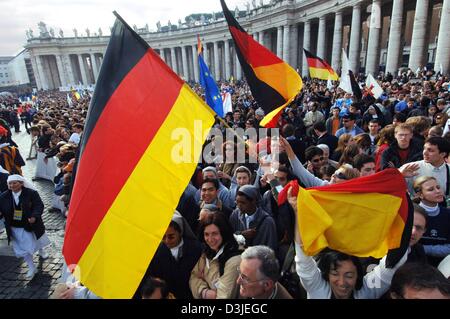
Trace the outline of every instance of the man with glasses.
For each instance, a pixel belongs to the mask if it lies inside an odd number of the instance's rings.
[[[239,275],[237,281],[240,286],[239,294],[241,298],[264,299],[293,299],[292,297],[282,285],[278,282],[280,270],[278,261],[273,250],[266,246],[259,245],[257,246],[249,247],[242,253],[240,266],[238,268]]]
[[[413,129],[410,125],[405,123],[401,123],[395,127],[395,141],[383,152],[381,160],[381,170],[385,169],[389,167],[394,168],[398,168],[407,163],[408,163],[420,160],[423,158],[422,153],[422,145],[419,143],[413,143]]]
[[[316,146],[311,146],[307,148],[305,152],[306,166],[305,166],[314,176],[318,176],[320,171],[321,167],[326,164],[323,150],[320,148]]]
[[[338,130],[337,131],[335,135],[338,138],[342,135],[346,133],[353,135],[351,136],[353,137],[359,134],[361,134],[365,132],[359,127],[355,124],[356,119],[354,114],[352,113],[348,113],[350,114],[345,114],[342,118],[343,127]]]

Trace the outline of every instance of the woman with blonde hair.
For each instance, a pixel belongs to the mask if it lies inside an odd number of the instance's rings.
[[[450,209],[438,205],[444,201],[444,195],[440,185],[434,177],[428,176],[420,176],[415,181],[413,186],[416,194],[415,201],[420,201],[419,204],[427,213],[427,229],[422,238],[421,243],[424,247],[428,262],[434,266],[437,266],[441,260],[450,254]]]

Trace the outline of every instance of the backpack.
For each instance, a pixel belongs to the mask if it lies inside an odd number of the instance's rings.
[[[21,166],[17,165],[15,161],[16,155],[16,148],[13,146],[6,146],[8,147],[4,147],[1,149],[1,153],[3,156],[4,169],[8,171],[11,174],[17,174],[22,175],[22,173]]]

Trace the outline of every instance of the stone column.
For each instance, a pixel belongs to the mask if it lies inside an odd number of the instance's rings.
[[[71,60],[70,55],[64,55],[62,56],[63,64],[67,65],[66,66],[66,69],[68,77],[67,76],[68,85],[72,85],[71,86],[76,84],[76,81],[72,67],[72,63]]]
[[[224,41],[224,48],[225,66],[225,80],[227,81],[230,79],[231,75],[231,69],[230,52],[230,48],[229,41],[230,40],[226,39]]]
[[[176,52],[175,48],[171,47],[173,48],[170,48],[171,56],[171,60],[172,70],[176,73],[178,74],[178,71],[176,59]]]
[[[442,64],[443,74],[448,74],[450,70],[450,38],[449,40],[450,32],[450,0],[443,0],[442,12],[438,36],[438,40],[436,53],[436,57],[434,67],[435,71],[439,71]]]
[[[317,56],[323,59],[325,59],[326,55],[326,17],[322,15],[319,19],[318,35],[317,48]]]
[[[159,49],[159,55],[162,60],[166,63],[165,59],[164,50],[165,49]]]
[[[43,85],[41,80],[41,76],[40,69],[38,66],[38,61],[37,63],[38,56],[33,56],[31,59],[32,64],[34,72],[36,83],[37,88],[38,90],[43,89]]]
[[[48,74],[45,72],[43,63],[42,58],[43,60],[43,56],[37,56],[36,58],[38,70],[40,77],[42,87],[44,90],[48,90],[49,88]]]
[[[414,21],[412,36],[410,55],[409,63],[408,67],[415,73],[418,68],[422,68],[426,64],[425,60],[425,56],[426,46],[429,46],[426,42],[427,38],[427,24],[428,14],[429,0],[417,0]],[[447,33],[447,37],[449,36]]]
[[[277,29],[277,50],[276,55],[281,59],[283,58],[282,53],[283,46],[282,42],[283,34],[283,27],[281,26],[280,25]]]
[[[403,20],[403,14],[404,0],[394,0],[393,5],[388,45],[387,57],[386,68],[386,72],[390,72],[391,74],[396,75],[399,67],[401,45],[401,35]]]
[[[335,21],[333,37],[332,56],[332,68],[337,72],[340,68],[341,61],[342,43],[342,32],[343,28],[342,25],[343,21],[342,12],[338,10],[335,14]]]
[[[184,77],[184,80],[188,81],[189,79],[189,74],[188,69],[189,71],[188,65],[186,53],[186,49],[183,45],[181,48],[182,58],[182,73]]]
[[[264,45],[264,31],[260,31],[258,34],[258,42],[262,45]]]
[[[213,43],[214,51],[213,53],[214,57],[214,78],[216,81],[220,80],[220,70],[219,47],[219,43],[220,42],[216,41]]]
[[[258,33],[256,32],[255,31],[252,35],[253,39],[256,41],[258,41]]]
[[[349,57],[350,67],[353,72],[359,72],[360,57],[361,39],[361,9],[360,4],[356,4],[353,8],[352,17],[351,32],[349,48]]]
[[[299,68],[298,67],[298,56],[299,52],[298,49],[299,45],[298,42],[299,29],[298,24],[294,24],[292,27],[292,35],[291,39],[292,43],[290,57],[290,65],[295,69]]]
[[[286,25],[284,26],[283,39],[283,60],[287,63],[289,64],[289,58],[290,54],[289,47],[291,42],[290,39],[290,30],[291,26],[290,25]]]
[[[68,82],[66,78],[66,74],[63,61],[62,59],[62,55],[56,55],[56,59],[58,71],[61,83],[61,86],[66,87],[68,84]]]
[[[196,82],[199,82],[199,73],[198,56],[198,52],[197,48],[195,44],[193,44],[192,47],[193,64],[194,68],[194,78]]]
[[[89,84],[87,78],[86,70],[85,69],[84,62],[82,56],[82,54],[77,54],[78,58],[80,70],[81,75],[82,79],[83,85],[87,85]]]
[[[379,72],[380,53],[380,44],[381,22],[381,0],[373,0],[372,4],[372,8],[370,24],[367,52],[366,70],[366,74],[372,73],[375,77]]]
[[[241,80],[242,78],[242,69],[238,58],[236,54],[235,56],[235,58],[236,64],[235,62],[236,68],[236,78],[237,80]]]
[[[203,46],[203,56],[205,63],[208,67],[209,69],[210,67],[209,58],[209,54],[208,50],[207,43],[204,43]]]
[[[304,26],[304,27],[303,48],[309,51],[310,51],[310,40],[311,26],[311,22],[309,21],[305,21]],[[302,72],[302,76],[304,77],[309,75],[309,70],[306,57],[304,53],[305,52],[302,52],[303,60]]]
[[[96,55],[92,53],[90,54],[91,60],[94,76],[94,81],[96,84],[98,76],[99,72],[99,67],[98,69],[97,61],[95,56]]]

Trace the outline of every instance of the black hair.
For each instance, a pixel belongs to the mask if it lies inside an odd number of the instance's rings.
[[[447,157],[448,156],[450,151],[450,142],[445,138],[437,136],[433,137],[431,137],[426,140],[425,143],[428,143],[432,145],[436,145],[440,153],[445,153]]]
[[[390,291],[400,297],[403,297],[405,288],[408,287],[418,290],[427,289],[437,289],[444,295],[450,297],[450,281],[437,269],[429,264],[423,263],[410,262],[399,267],[392,278]]]
[[[364,165],[364,164],[369,163],[375,163],[375,159],[371,156],[368,155],[364,153],[356,155],[353,159],[353,167],[360,171]]]
[[[215,225],[219,230],[223,241],[222,244],[224,247],[224,251],[219,257],[219,269],[220,275],[223,275],[226,261],[233,256],[240,254],[238,244],[234,238],[232,226],[227,218],[223,213],[219,212],[215,212],[208,215],[200,221],[199,230],[200,237],[200,241],[205,244],[204,247],[204,252],[207,258],[212,259],[218,253],[212,250],[206,243],[204,237],[204,231],[207,226],[211,225]]]
[[[320,132],[325,132],[327,130],[326,127],[325,123],[322,121],[318,122],[317,122],[313,125],[313,129],[315,129]]]
[[[316,146],[309,146],[305,151],[305,159],[308,161],[312,159],[315,156],[320,155],[318,156],[323,156],[323,150]]]
[[[216,189],[217,190],[219,190],[219,183],[218,179],[208,178],[204,178],[206,179],[203,179],[201,186],[203,186],[203,184],[208,183],[212,183]]]
[[[160,288],[162,297],[164,299],[168,297],[169,291],[169,290],[165,281],[159,278],[155,277],[149,277],[144,283],[141,289],[141,297],[145,297],[149,296],[154,293],[157,288]]]
[[[320,254],[320,258],[317,265],[321,271],[322,278],[327,282],[329,282],[329,275],[331,270],[339,268],[339,262],[346,261],[351,261],[355,265],[357,272],[357,279],[355,287],[355,290],[358,290],[362,288],[363,284],[364,271],[360,260],[357,257],[345,254],[334,250],[329,249],[324,251]]]
[[[398,122],[404,123],[405,122],[407,118],[405,114],[403,113],[396,113],[395,115],[394,113],[393,119],[397,121]]]

